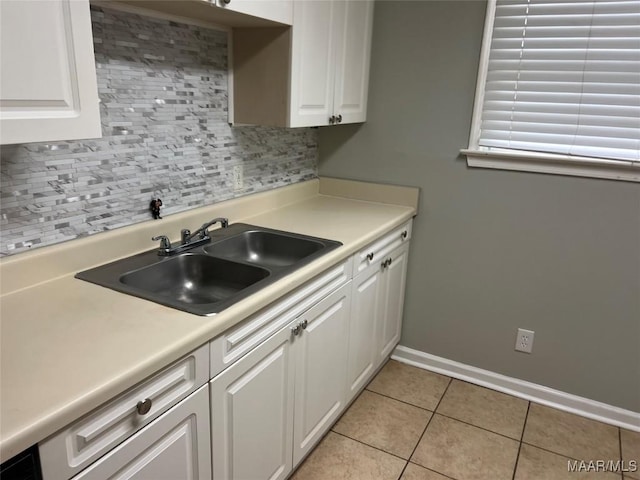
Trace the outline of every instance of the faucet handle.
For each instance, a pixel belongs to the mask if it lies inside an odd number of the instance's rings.
[[[168,237],[164,235],[160,235],[158,236],[152,237],[152,241],[160,241],[160,249],[163,250],[167,250],[171,249],[171,243]]]

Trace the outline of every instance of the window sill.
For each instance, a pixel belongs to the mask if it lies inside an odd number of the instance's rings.
[[[560,155],[525,153],[520,154],[511,152],[462,149],[461,153],[467,156],[467,163],[470,167],[474,167],[533,172],[540,173],[575,176],[609,179],[624,181],[640,182],[640,163],[627,161],[604,160],[582,157],[571,157]]]

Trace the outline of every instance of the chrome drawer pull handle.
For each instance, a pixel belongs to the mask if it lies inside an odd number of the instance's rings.
[[[136,406],[136,410],[139,415],[146,415],[150,410],[152,406],[152,401],[149,397],[143,401],[139,401]]]
[[[409,231],[405,230],[401,233],[401,237],[403,240],[407,238],[408,232]]]

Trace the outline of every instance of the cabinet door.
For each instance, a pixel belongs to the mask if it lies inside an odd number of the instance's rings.
[[[399,341],[400,338],[404,299],[406,275],[408,260],[409,243],[406,243],[402,246],[395,250],[386,258],[390,260],[389,265],[385,268],[383,273],[384,281],[384,289],[381,302],[381,314],[379,318],[380,324],[377,330],[379,335],[378,344],[376,366],[383,362],[391,353]]]
[[[240,13],[278,22],[291,26],[293,19],[293,0],[217,0],[217,5],[222,8]]]
[[[364,122],[366,118],[370,56],[374,4],[373,0],[350,0],[339,3],[343,13],[339,16],[340,20],[336,26],[336,75],[333,113],[341,119],[339,123],[347,123]]]
[[[352,290],[352,305],[348,336],[349,340],[347,370],[347,403],[366,385],[374,371],[374,363],[377,353],[377,340],[376,327],[379,323],[380,308],[379,307],[382,290],[382,267],[377,263],[363,271],[353,279]]]
[[[1,26],[0,31],[0,82],[2,86],[0,102],[0,143],[5,144],[101,137],[101,129],[89,4],[89,0],[1,0],[0,7]]]
[[[141,430],[129,439],[73,478],[77,480],[131,479],[144,480],[152,479],[157,480],[211,480],[211,467],[209,425],[209,403],[208,386],[205,385]],[[43,476],[47,477],[46,470]]]
[[[294,127],[329,125],[329,117],[333,115],[333,103],[335,72],[335,27],[334,20],[339,2],[322,0],[294,1],[291,54],[291,72],[289,126]]]
[[[291,344],[292,332],[286,327],[216,377],[210,383],[211,395],[213,479],[218,480],[273,480],[286,478],[292,468],[292,449],[294,374]]]
[[[344,368],[347,354],[347,329],[350,312],[350,282],[313,307],[299,318],[299,324],[303,327],[295,340],[296,364],[294,435],[293,463],[295,467],[322,437],[338,417],[344,408],[346,395],[345,388],[346,372]]]

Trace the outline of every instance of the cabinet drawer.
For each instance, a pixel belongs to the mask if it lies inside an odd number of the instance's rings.
[[[210,369],[211,379],[221,372],[231,364],[268,338],[313,305],[341,286],[347,283],[351,277],[352,265],[352,257],[344,262],[328,270],[288,295],[282,300],[253,315],[229,331],[213,340],[210,345],[210,354],[211,358]]]
[[[355,255],[353,277],[373,264],[378,263],[384,256],[389,254],[393,250],[403,244],[408,242],[411,237],[412,227],[412,220],[409,221],[393,230],[379,239],[370,244]]]
[[[208,381],[208,343],[178,361],[97,409],[46,440],[39,445],[44,480],[68,479],[96,460],[138,430],[147,424]],[[145,405],[138,405],[146,400],[150,400],[150,409],[145,413]]]
[[[137,479],[207,480],[211,480],[211,453],[209,429],[209,398],[208,385],[204,385],[198,390],[179,403],[76,476],[73,480]]]

